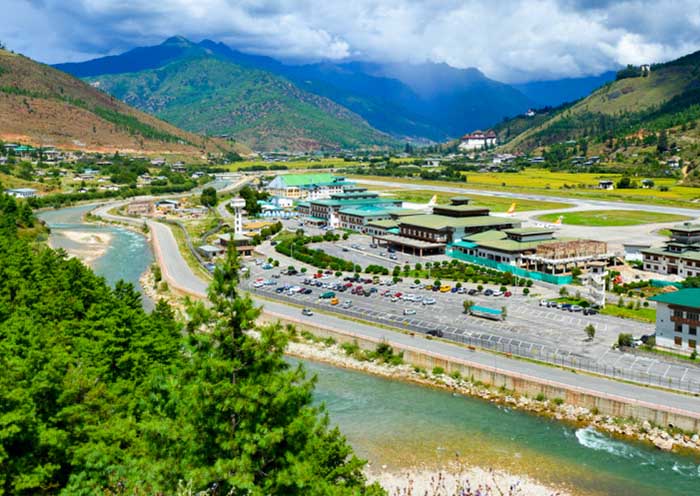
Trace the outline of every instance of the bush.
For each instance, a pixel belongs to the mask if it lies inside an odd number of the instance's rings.
[[[523,294],[527,296],[530,292],[529,288],[525,287],[523,290]]]
[[[557,397],[552,400],[553,403],[558,406],[562,405],[564,402],[565,401],[561,398]]]
[[[547,398],[546,397],[543,393],[539,393],[535,398],[536,401],[542,402],[546,401]]]
[[[617,343],[619,347],[631,347],[633,343],[633,339],[632,334],[623,333],[619,333]]]
[[[434,367],[432,371],[432,374],[435,375],[443,375],[445,371],[444,370],[442,367]]]

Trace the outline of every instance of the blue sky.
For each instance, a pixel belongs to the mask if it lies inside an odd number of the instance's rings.
[[[173,35],[182,35],[196,41],[206,38],[224,42],[243,51],[268,55],[290,62],[355,59],[382,62],[444,62],[456,67],[477,67],[491,78],[511,82],[597,74],[624,65],[668,60],[700,49],[700,0],[636,0],[632,1],[582,0],[388,0],[295,0],[160,0],[156,1],[112,0],[0,0],[4,19],[0,26],[0,40],[9,48],[48,63],[82,60],[121,52],[136,46],[156,44]]]

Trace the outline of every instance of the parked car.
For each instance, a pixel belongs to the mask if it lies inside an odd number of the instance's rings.
[[[435,329],[434,330],[430,330],[426,333],[432,336],[439,337],[443,337],[443,333],[441,330]]]
[[[572,305],[571,307],[570,305],[569,311],[574,312],[581,312],[583,309],[584,308],[578,305]]]
[[[342,307],[347,309],[348,308],[352,307],[352,301],[350,300],[345,300],[342,305]]]
[[[330,299],[335,297],[335,293],[332,291],[329,291],[322,293],[320,296],[321,299]]]
[[[333,305],[338,305],[339,303],[339,301],[337,297],[334,297],[330,299],[330,304]]]
[[[507,291],[505,292],[504,293],[504,297],[510,297],[512,296],[512,292],[511,291]]]
[[[478,290],[474,288],[467,290],[467,294],[471,296],[476,295],[478,292]]]
[[[349,251],[347,247],[343,247],[342,250],[343,252],[347,252]]]
[[[422,303],[424,304],[422,305],[434,305],[436,302],[435,298],[424,298]]]
[[[414,309],[408,309],[408,308],[403,310],[403,315],[414,315],[416,314],[416,310]]]
[[[494,291],[493,290],[492,296],[498,297],[496,296],[502,296],[504,293],[502,291],[498,290]]]
[[[394,254],[390,254],[389,257],[392,260],[397,260],[397,256]]]
[[[352,243],[351,248],[355,249],[359,249],[361,247],[357,244],[353,244]]]
[[[490,296],[494,294],[494,291],[490,289],[486,289],[484,292],[485,297],[486,296]]]
[[[304,308],[302,311],[302,314],[305,316],[312,316],[313,314],[312,310],[308,308]]]
[[[448,285],[444,285],[439,288],[440,292],[445,293],[450,292],[452,288]]]
[[[583,310],[583,314],[586,315],[594,315],[598,314],[598,310],[597,310],[593,308],[584,308]]]
[[[308,288],[307,288],[303,290],[303,294],[307,295],[312,294],[312,290]]]

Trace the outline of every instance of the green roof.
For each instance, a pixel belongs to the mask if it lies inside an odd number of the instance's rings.
[[[669,251],[663,248],[646,248],[639,251],[644,254],[649,254],[672,257],[679,258],[687,260],[700,260],[700,251],[692,250],[687,250],[680,252],[675,252]]]
[[[430,214],[410,216],[401,220],[401,224],[430,229],[462,228],[471,227],[499,226],[506,224],[519,224],[519,221],[501,217],[493,216],[457,217],[452,217]]]
[[[398,227],[399,222],[395,220],[391,219],[384,219],[386,220],[381,220],[373,221],[369,224],[372,226],[389,229]]]
[[[323,183],[332,183],[337,178],[333,174],[327,173],[319,173],[317,174],[290,174],[281,176],[284,182],[289,186],[299,186]]]
[[[375,205],[378,203],[391,204],[402,203],[398,200],[385,198],[371,198],[369,199],[358,199],[354,200],[350,199],[346,200],[322,199],[309,201],[312,204],[341,207],[346,206]]]
[[[683,289],[673,292],[661,294],[648,298],[653,301],[670,304],[695,308],[700,308],[700,288],[686,288],[688,289]]]
[[[671,227],[670,230],[673,231],[691,232],[700,231],[700,224],[694,223],[683,223],[685,224],[681,224]]]
[[[437,209],[458,212],[476,212],[480,211],[489,210],[487,207],[483,207],[465,204],[460,205],[436,205],[432,208]]]
[[[524,228],[515,228],[504,231],[509,234],[525,235],[532,234],[549,234],[554,232],[554,230],[550,229],[534,227],[528,227]]]
[[[354,208],[340,208],[339,213],[350,215],[365,217],[380,216],[389,216],[391,211],[392,210],[372,205],[363,206]]]

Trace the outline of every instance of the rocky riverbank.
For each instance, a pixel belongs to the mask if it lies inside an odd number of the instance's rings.
[[[591,427],[619,438],[647,442],[662,450],[669,451],[700,453],[700,436],[696,433],[692,434],[677,432],[644,422],[601,415],[587,408],[566,404],[559,398],[547,398],[543,397],[531,398],[501,388],[495,389],[484,384],[471,382],[468,378],[419,369],[407,364],[395,365],[368,360],[361,360],[346,353],[344,349],[328,340],[309,339],[309,334],[296,337],[289,343],[287,353],[295,357],[327,363],[334,366],[357,370],[392,379],[406,381],[447,390],[453,393],[479,398],[513,408],[530,412],[582,427]]]

